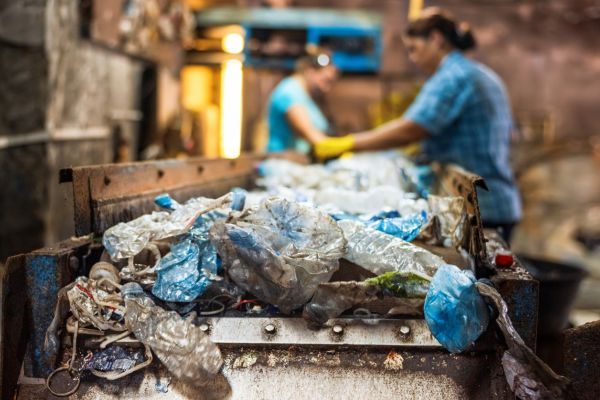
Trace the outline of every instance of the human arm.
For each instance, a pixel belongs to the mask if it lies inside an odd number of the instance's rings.
[[[323,132],[315,128],[311,121],[308,111],[304,106],[300,104],[290,106],[285,114],[285,116],[290,126],[295,133],[313,145],[327,138],[327,135]]]
[[[426,129],[411,120],[403,118],[398,118],[382,125],[370,131],[358,133],[352,135],[354,141],[352,149],[358,151],[373,150],[377,150],[402,146],[428,138],[430,135]]]

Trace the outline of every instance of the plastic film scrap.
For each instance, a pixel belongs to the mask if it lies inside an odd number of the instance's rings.
[[[219,370],[223,362],[220,350],[199,327],[184,319],[174,311],[168,312],[161,308],[156,306],[137,283],[132,282],[123,286],[123,295],[126,307],[125,319],[128,329],[132,331],[136,338],[150,347],[155,354],[174,376],[191,384],[199,386],[205,385]]]
[[[312,297],[319,283],[327,282],[338,268],[338,260],[344,255],[346,248],[346,241],[342,232],[332,218],[314,208],[279,198],[269,198],[255,208],[248,211],[229,223],[217,222],[210,231],[211,239],[223,260],[223,266],[236,284],[264,301],[279,307],[282,312],[287,313],[303,305]]]

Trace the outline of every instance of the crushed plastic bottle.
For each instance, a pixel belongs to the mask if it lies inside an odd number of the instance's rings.
[[[308,206],[275,197],[267,199],[256,208],[244,212],[229,222],[216,222],[210,232],[211,241],[216,247],[223,260],[223,267],[236,284],[262,300],[278,307],[282,312],[287,313],[303,305],[312,297],[319,283],[327,282],[338,268],[338,260],[344,255],[346,248],[346,241],[342,232],[332,218],[320,211]]]
[[[489,320],[488,310],[484,301],[478,292],[475,284],[476,280],[471,270],[461,270],[453,265],[446,264],[440,267],[431,282],[424,306],[424,313],[426,321],[434,337],[448,350],[453,353],[458,353],[468,348],[486,330]]]
[[[126,325],[139,341],[149,346],[156,355],[171,373],[177,378],[197,386],[203,386],[219,372],[223,360],[219,349],[199,327],[184,319],[175,312],[168,312],[157,306],[144,292],[140,285],[133,281],[122,286],[122,292],[126,308],[125,317]]]
[[[445,264],[443,259],[422,248],[400,239],[365,226],[359,222],[346,220],[338,222],[338,226],[342,229],[348,242],[348,249],[344,258],[378,275],[388,272],[394,272],[413,273],[426,279],[431,279],[439,267]]]

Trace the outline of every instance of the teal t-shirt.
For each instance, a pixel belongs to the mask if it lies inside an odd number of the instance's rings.
[[[297,136],[287,121],[286,113],[292,106],[301,105],[307,110],[311,122],[315,128],[326,133],[329,129],[329,123],[318,106],[296,78],[289,77],[282,80],[275,88],[270,97],[268,105],[268,119],[269,137],[267,149],[270,152],[275,152],[287,150],[295,150],[306,154],[310,148],[309,143]]]

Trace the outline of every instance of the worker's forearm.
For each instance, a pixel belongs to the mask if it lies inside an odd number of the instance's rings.
[[[310,143],[313,144],[317,143],[326,138],[327,136],[326,134],[320,131],[316,130],[309,130],[302,132],[298,132],[300,136],[301,136]]]
[[[375,150],[403,146],[422,139],[426,136],[426,132],[421,129],[410,121],[405,120],[400,118],[389,122],[371,131],[354,134],[354,150]]]

